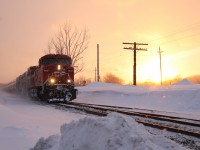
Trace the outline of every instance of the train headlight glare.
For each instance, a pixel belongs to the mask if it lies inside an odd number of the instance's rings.
[[[55,83],[55,79],[53,78],[51,78],[50,81],[51,84],[54,84]]]
[[[61,65],[58,65],[57,68],[59,70],[61,70]]]
[[[71,80],[69,79],[68,78],[67,83],[71,83]]]

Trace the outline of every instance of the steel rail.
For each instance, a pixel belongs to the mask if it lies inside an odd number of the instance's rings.
[[[71,102],[66,104],[72,105],[76,105],[88,107],[93,107],[93,108],[102,110],[107,111],[107,110],[125,114],[130,115],[138,116],[148,118],[159,120],[172,122],[181,124],[193,126],[198,127],[200,127],[200,121],[198,120],[189,119],[185,118],[171,116],[156,114],[146,113],[142,112],[128,111],[117,109],[115,108],[121,108],[123,109],[127,107],[110,106],[104,105],[96,105],[92,104],[78,103]],[[175,120],[178,119],[184,119],[195,121],[199,121],[199,123],[189,122],[184,121],[180,120]],[[104,107],[109,107],[109,109],[107,108]]]
[[[154,119],[159,120],[178,123],[183,125],[187,125],[199,127],[200,125],[200,124],[190,122],[186,122],[169,118],[162,118],[160,117],[161,115],[156,116],[151,114],[145,113],[136,112],[121,110],[113,108],[105,108],[102,106],[92,106],[91,104],[79,103],[70,102],[65,104],[61,103],[57,104],[57,106],[67,107],[68,108],[72,108],[87,112],[88,113],[90,113],[101,116],[105,116],[109,113],[112,112],[116,112],[124,114],[131,116],[137,116],[150,119]],[[137,119],[135,120],[139,123],[145,124],[143,125],[159,129],[165,129],[168,131],[176,132],[195,137],[200,138],[200,131],[192,131],[180,129],[180,128],[167,125],[165,125],[158,123],[147,122],[147,121]],[[180,118],[179,116],[178,118]]]

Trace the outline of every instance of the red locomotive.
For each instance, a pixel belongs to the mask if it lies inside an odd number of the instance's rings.
[[[72,61],[70,57],[66,55],[56,54],[49,54],[44,56],[39,59],[39,65],[37,66],[33,66],[29,67],[27,71],[16,79],[16,89],[21,93],[27,93],[32,97],[40,98],[40,99],[48,101],[70,101],[76,98],[77,91],[78,90],[74,88],[74,68],[72,65]]]

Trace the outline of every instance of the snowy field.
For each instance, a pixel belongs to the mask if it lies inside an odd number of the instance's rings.
[[[7,93],[1,90],[0,91],[0,150],[27,150],[34,146],[40,137],[47,137],[53,134],[58,134],[60,130],[60,126],[64,123],[68,123],[74,120],[78,120],[87,116],[79,114],[78,113],[74,114],[73,112],[58,110],[52,107],[47,106],[43,105],[39,105],[39,103],[33,101],[28,98],[25,98],[15,94]]]
[[[8,93],[0,89],[0,149],[5,150],[25,150],[29,149],[36,150],[130,150],[134,149],[139,150],[148,149],[159,150],[173,150],[186,149],[161,135],[157,136],[150,134],[143,125],[139,124],[132,118],[127,116],[114,113],[109,114],[107,117],[98,117],[85,114],[70,110],[60,110],[50,106],[40,105],[39,103],[29,99],[12,93]],[[100,104],[124,106],[136,108],[144,108],[153,110],[170,112],[175,115],[191,117],[191,118],[200,119],[200,85],[192,84],[184,79],[182,82],[170,86],[140,87],[126,86],[101,83],[93,83],[84,87],[79,87],[79,94],[75,102],[79,102]]]
[[[76,102],[92,103],[97,104],[113,105],[118,106],[122,106],[134,108],[138,108],[154,110],[170,112],[175,113],[173,114],[177,116],[188,117],[198,119],[200,119],[200,84],[192,84],[187,80],[183,80],[175,85],[167,86],[136,86],[138,87],[132,86],[127,86],[111,84],[101,83],[93,83],[84,87],[79,87],[79,96]]]

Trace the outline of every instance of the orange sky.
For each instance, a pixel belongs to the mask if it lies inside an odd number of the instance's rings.
[[[122,42],[137,42],[148,43],[148,51],[137,52],[137,81],[143,81],[150,80],[159,82],[159,56],[157,52],[160,45],[162,51],[163,67],[163,80],[180,75],[182,78],[190,75],[200,74],[200,67],[199,63],[200,53],[200,0],[106,0],[37,0],[33,1],[25,0],[0,0],[0,68],[1,72],[0,77],[0,83],[5,83],[15,79],[19,75],[23,73],[29,66],[37,64],[38,60],[44,53],[47,48],[47,45],[50,38],[57,31],[58,26],[68,21],[80,28],[85,27],[88,29],[90,36],[90,44],[84,59],[85,69],[80,75],[86,76],[94,79],[94,69],[96,65],[96,43],[100,44],[100,72],[102,78],[107,72],[112,72],[118,76],[126,80],[127,83],[132,82],[133,53],[128,50],[124,50]]]

